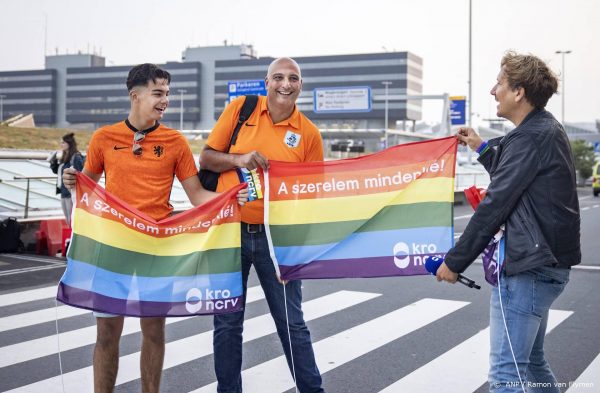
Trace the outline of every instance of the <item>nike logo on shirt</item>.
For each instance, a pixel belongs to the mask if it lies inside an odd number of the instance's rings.
[[[128,148],[130,146],[119,147],[115,145],[114,148],[114,150],[119,150]]]

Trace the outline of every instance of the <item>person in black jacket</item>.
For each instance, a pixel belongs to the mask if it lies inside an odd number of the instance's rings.
[[[55,152],[50,159],[50,166],[53,173],[58,174],[57,179],[57,194],[61,193],[61,206],[68,226],[71,227],[71,215],[73,203],[72,203],[70,191],[65,186],[62,181],[62,176],[64,169],[72,167],[78,171],[82,171],[84,164],[84,160],[83,155],[79,152],[75,138],[73,133],[68,133],[63,136],[60,143],[62,154],[60,161],[59,161]]]
[[[499,284],[492,291],[490,306],[490,367],[489,376],[490,392],[522,392],[525,388],[542,387],[544,392],[559,392],[555,378],[544,356],[543,346],[550,306],[563,290],[569,279],[570,267],[581,262],[580,237],[580,217],[573,160],[569,142],[563,127],[545,108],[550,97],[557,91],[558,80],[544,62],[535,56],[507,52],[501,62],[501,69],[491,93],[497,101],[497,115],[511,121],[516,127],[505,136],[485,142],[470,128],[460,128],[457,134],[460,143],[479,153],[479,161],[489,173],[491,181],[486,194],[457,243],[446,255],[444,262],[437,271],[437,281],[456,282],[458,274],[463,272],[478,256],[501,226],[505,225],[505,260],[498,274]]]

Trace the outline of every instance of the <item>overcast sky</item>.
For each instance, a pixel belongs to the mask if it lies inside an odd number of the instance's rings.
[[[221,45],[223,41],[253,44],[260,56],[303,56],[409,50],[424,59],[423,94],[467,95],[468,88],[468,0],[307,0],[301,1],[265,0],[0,0],[0,71],[39,69],[44,67],[44,47],[48,54],[95,50],[107,58],[107,65],[126,65],[148,62],[180,61],[182,51],[189,46]],[[566,121],[593,121],[600,118],[600,0],[473,0],[473,107],[479,119],[495,117],[495,104],[489,93],[498,71],[501,56],[508,49],[532,53],[547,61],[557,73],[562,74],[561,58],[555,50],[573,50],[566,58]],[[430,102],[424,106],[423,120],[438,121],[441,117],[441,104]],[[561,119],[561,96],[553,96],[547,108]]]

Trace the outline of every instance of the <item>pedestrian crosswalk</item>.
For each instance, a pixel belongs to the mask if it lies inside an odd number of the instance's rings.
[[[400,337],[426,325],[467,305],[465,302],[442,300],[424,299],[417,302],[322,340],[313,344],[320,372],[325,373]],[[289,375],[284,355],[246,370],[242,374],[244,389],[249,392],[283,392],[295,386]],[[201,393],[216,392],[216,384],[212,384],[194,392]],[[269,385],[264,387],[264,379],[260,377],[269,375]]]
[[[58,393],[92,391],[92,372],[90,351],[95,341],[95,326],[90,312],[62,305],[54,306],[55,287],[45,287],[0,296],[0,349],[0,391]],[[323,290],[303,303],[304,316],[312,331],[317,362],[327,384],[327,374],[341,372],[350,365],[362,363],[369,354],[417,335],[422,329],[441,329],[451,318],[462,318],[472,305],[471,301],[440,299],[432,295],[405,301],[398,300],[392,307],[380,308],[385,296],[375,291],[336,289],[332,287]],[[393,383],[365,392],[363,388],[356,393],[435,392],[470,392],[478,390],[486,383],[489,346],[489,328],[483,328],[460,343],[444,349],[440,355],[408,372],[395,375]],[[274,323],[268,312],[260,285],[248,288],[246,321],[244,327],[244,368],[242,376],[245,393],[282,393],[295,387],[279,345],[263,345],[278,340]],[[167,318],[167,337],[170,330],[177,333],[173,339],[167,340],[164,371],[175,375],[199,364],[212,364],[212,331],[207,323],[198,328],[203,317]],[[121,353],[117,383],[119,392],[139,391],[139,348]],[[173,378],[163,381],[163,391],[204,393],[216,392],[215,374],[198,371],[193,380]],[[600,389],[600,356],[596,356],[568,391],[574,393],[591,383]],[[548,333],[560,328],[575,312],[567,310],[551,310],[548,325]],[[134,318],[126,318],[122,341],[137,339],[140,333],[139,321]],[[68,366],[63,373],[47,371],[57,369],[59,349]],[[56,319],[61,332],[58,336],[50,327]],[[343,318],[351,314],[367,314],[368,318]],[[327,392],[350,392],[325,385]],[[377,366],[365,363],[365,374]],[[26,312],[10,312],[24,304]],[[361,375],[354,373],[349,377],[360,379]],[[252,350],[260,353],[253,357]]]
[[[55,321],[57,319],[63,319],[89,313],[88,310],[65,306],[59,306],[9,316],[0,318],[0,332],[16,329],[36,324]]]
[[[407,392],[420,393],[436,392],[457,393],[474,391],[486,381],[488,368],[489,340],[489,328],[486,328],[462,343],[386,388],[381,393]],[[551,331],[559,324],[568,318],[573,313],[566,311],[551,310],[547,327],[547,333]],[[452,381],[451,385],[447,381]]]
[[[56,297],[57,289],[56,286],[46,287],[24,291],[0,295],[0,307],[10,306],[13,305],[42,299],[53,298],[55,295]]]
[[[567,384],[568,388],[567,393],[574,393],[584,391],[594,391],[598,389],[599,384],[598,382],[600,374],[600,354],[595,357],[595,358],[584,371],[576,380],[571,382]]]
[[[95,343],[96,333],[96,325],[61,333],[58,338],[51,336],[30,340],[7,346],[2,349],[9,353],[13,353],[12,357],[5,357],[0,359],[0,367],[5,367],[9,365],[26,361],[56,353],[59,349],[58,344],[60,341],[60,350],[65,351],[87,345],[91,345]],[[71,316],[91,313],[89,311],[67,306],[61,306],[55,309],[62,310],[57,318],[61,319]],[[126,318],[123,329],[123,336],[129,335],[140,331],[140,326],[138,320],[133,318]],[[249,304],[264,298],[264,294],[261,287],[253,287],[248,291],[247,302]],[[26,320],[36,321],[37,323],[46,322],[46,319],[36,320],[35,316],[35,312],[26,313],[4,318],[6,320],[13,318],[20,322]],[[181,318],[169,318],[165,321],[168,324],[174,323],[189,319],[189,317]],[[56,310],[52,308],[38,311],[44,317],[53,313]],[[8,327],[12,326],[8,321],[5,326]],[[71,313],[70,310],[76,310]],[[25,314],[28,318],[24,318]]]

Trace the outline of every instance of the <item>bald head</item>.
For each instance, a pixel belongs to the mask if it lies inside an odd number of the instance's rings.
[[[299,67],[296,61],[290,58],[284,57],[275,60],[269,65],[265,81],[265,85],[267,92],[267,106],[273,122],[277,123],[288,118],[294,110],[296,101],[302,90],[302,80]]]
[[[297,74],[301,77],[301,73],[300,68],[298,64],[294,59],[287,57],[281,57],[276,59],[271,62],[268,68],[267,74],[267,78],[268,78],[273,75],[273,74],[279,67],[280,66],[287,66],[287,67],[291,66],[296,69]]]

